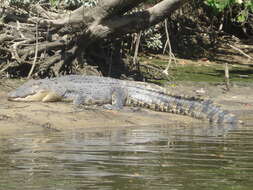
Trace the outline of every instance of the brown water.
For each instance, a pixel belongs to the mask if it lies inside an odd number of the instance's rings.
[[[42,132],[27,132],[0,137],[0,190],[7,190],[13,189],[60,190],[99,189],[105,190],[110,189],[117,189],[140,190],[144,189],[199,190],[211,189],[220,190],[240,190],[253,189],[253,125],[240,127],[231,125],[221,126],[211,126],[204,124],[197,126],[171,125],[165,126],[138,126],[130,128],[122,127],[105,128],[99,129],[91,128],[81,131],[58,132],[46,129]]]

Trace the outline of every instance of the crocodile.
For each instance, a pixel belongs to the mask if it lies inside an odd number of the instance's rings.
[[[198,98],[174,95],[164,88],[157,85],[144,82],[131,81],[116,79],[108,77],[73,75],[68,75],[59,77],[34,80],[30,80],[8,94],[8,100],[13,101],[25,101],[29,102],[36,101],[48,102],[63,101],[71,101],[75,106],[86,105],[102,105],[109,109],[121,110],[125,106],[134,106],[147,108],[158,111],[186,115],[211,122],[220,123],[236,123],[241,122],[233,114],[223,110],[218,106],[212,103],[212,101],[199,99]]]

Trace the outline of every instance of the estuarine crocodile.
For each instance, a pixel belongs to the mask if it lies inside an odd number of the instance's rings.
[[[107,77],[89,76],[73,75],[64,76],[55,78],[35,80],[30,80],[15,90],[8,94],[8,100],[15,101],[37,101],[48,102],[68,100],[69,101],[73,101],[74,105],[82,105],[80,104],[89,105],[95,104],[102,105],[106,105],[112,109],[120,109],[126,105],[145,107],[153,110],[173,113],[187,115],[196,118],[210,121],[211,122],[217,122],[236,123],[240,121],[232,114],[223,110],[219,107],[214,105],[211,101],[205,101],[192,98],[171,95],[167,90],[157,85],[142,82],[128,81],[111,78]]]

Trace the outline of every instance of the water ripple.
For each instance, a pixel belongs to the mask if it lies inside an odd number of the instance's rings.
[[[103,129],[90,129],[81,131],[61,132],[46,131],[42,133],[35,132],[0,138],[0,189],[38,189],[62,189],[67,190],[76,189],[170,189],[178,190],[185,189],[193,190],[198,189],[232,189],[247,189],[253,185],[253,126],[239,128],[235,126],[210,126],[205,124],[197,126],[137,126],[133,128],[118,127]]]

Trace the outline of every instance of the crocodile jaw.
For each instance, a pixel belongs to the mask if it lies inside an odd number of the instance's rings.
[[[58,101],[62,99],[60,96],[53,92],[45,91],[39,91],[33,94],[22,97],[13,97],[9,96],[8,99],[8,100],[12,101],[16,101],[31,102],[39,101],[46,102],[53,102]]]

